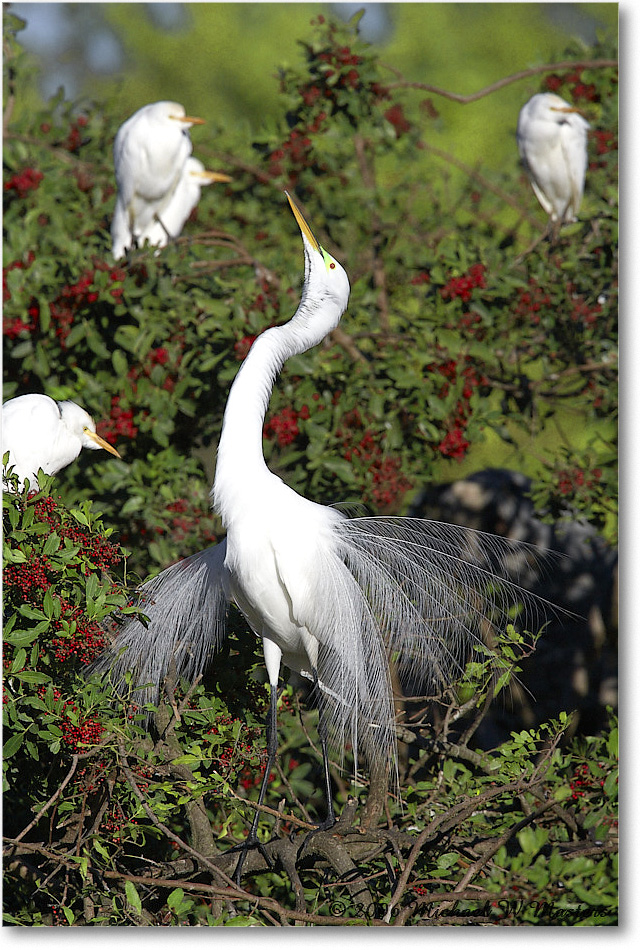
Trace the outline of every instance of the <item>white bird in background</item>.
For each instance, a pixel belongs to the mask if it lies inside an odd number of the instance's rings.
[[[182,174],[169,203],[162,214],[162,219],[155,219],[140,235],[139,246],[147,242],[152,246],[165,247],[170,239],[178,237],[191,213],[200,200],[202,187],[217,182],[231,182],[230,176],[220,173],[206,170],[202,162],[193,157],[189,157],[184,165]]]
[[[154,220],[161,218],[182,176],[184,166],[192,151],[189,129],[194,125],[204,123],[203,119],[186,115],[183,105],[168,101],[161,101],[142,107],[119,128],[114,141],[114,164],[118,191],[112,226],[112,252],[115,259],[121,258],[132,245],[140,243],[141,236]]]
[[[2,405],[2,454],[9,452],[9,465],[19,477],[21,489],[26,477],[32,489],[38,489],[36,474],[40,468],[48,475],[53,475],[76,459],[83,448],[95,450],[101,448],[120,459],[118,451],[96,433],[96,427],[92,418],[83,408],[70,401],[57,402],[44,394],[28,394],[11,399]]]
[[[582,202],[587,164],[587,131],[591,126],[577,109],[554,93],[541,93],[532,97],[520,110],[517,128],[517,140],[519,152],[536,196],[555,227],[575,221]]]
[[[158,701],[160,688],[173,661],[179,674],[191,679],[202,671],[225,638],[226,603],[235,602],[262,643],[270,688],[270,708],[267,725],[268,759],[259,795],[262,803],[277,750],[277,686],[282,662],[317,686],[327,817],[322,827],[330,827],[334,820],[327,751],[328,737],[341,752],[350,741],[355,754],[363,752],[370,764],[385,763],[396,776],[395,718],[389,664],[392,654],[421,688],[431,680],[443,686],[453,672],[461,669],[479,635],[482,622],[489,623],[496,607],[503,617],[525,595],[507,580],[493,599],[489,591],[517,544],[457,526],[410,518],[349,517],[338,509],[314,503],[294,491],[266,467],[262,446],[263,424],[274,382],[286,359],[316,346],[337,325],[348,303],[350,288],[344,268],[320,246],[300,211],[287,195],[302,234],[305,259],[305,278],[301,302],[290,322],[265,330],[255,341],[232,386],[225,410],[212,492],[213,506],[227,530],[227,539],[168,568],[142,588],[142,608],[150,624],[129,619],[97,666],[100,673],[111,669],[117,693],[126,673],[133,673],[134,702]],[[256,841],[258,810],[247,842]]]

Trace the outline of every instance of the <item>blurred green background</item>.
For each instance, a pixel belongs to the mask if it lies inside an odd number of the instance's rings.
[[[52,96],[62,84],[68,99],[115,100],[123,120],[143,104],[166,98],[184,103],[187,112],[207,118],[211,135],[217,127],[244,126],[258,131],[278,113],[278,68],[298,63],[303,52],[298,41],[310,35],[310,20],[320,14],[347,17],[365,9],[360,28],[363,37],[379,46],[393,82],[400,73],[407,80],[433,84],[450,92],[469,94],[518,71],[559,59],[570,40],[579,40],[590,46],[597,36],[617,37],[618,3],[425,3],[124,3],[15,3],[9,7],[28,24],[20,39],[34,59],[34,95]],[[434,146],[455,151],[461,161],[491,171],[516,161],[514,133],[519,107],[539,88],[538,77],[530,77],[465,107],[437,96],[430,95],[441,116],[434,133]],[[418,92],[417,102],[430,96]]]

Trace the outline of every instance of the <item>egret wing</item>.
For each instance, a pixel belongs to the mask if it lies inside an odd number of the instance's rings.
[[[117,691],[125,687],[125,673],[132,673],[132,686],[138,689],[134,696],[135,703],[157,702],[162,684],[172,663],[176,664],[177,674],[191,680],[203,671],[214,654],[221,646],[226,634],[227,602],[223,580],[226,545],[224,541],[171,566],[140,589],[140,607],[150,622],[144,623],[138,619],[128,619],[108,650],[92,667],[90,672],[110,673]]]

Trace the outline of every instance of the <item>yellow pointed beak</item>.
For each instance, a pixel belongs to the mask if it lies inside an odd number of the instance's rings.
[[[170,115],[169,118],[185,123],[188,123],[192,125],[198,125],[205,124],[205,120],[198,117],[186,116]]]
[[[195,176],[210,182],[231,182],[233,179],[229,176],[225,174],[205,170],[202,172],[190,172]]]
[[[562,113],[566,113],[583,115],[582,111],[577,108],[569,106],[560,107],[552,106],[552,111],[557,111]]]
[[[289,193],[286,191],[285,193],[293,213],[302,233],[303,233],[315,250],[321,251],[320,246],[309,225],[303,216],[300,210],[293,200]]]
[[[120,454],[116,449],[97,434],[85,428],[86,435],[98,446],[116,457],[121,458]]]

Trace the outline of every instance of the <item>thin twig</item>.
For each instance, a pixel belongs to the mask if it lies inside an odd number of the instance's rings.
[[[597,59],[595,60],[567,60],[529,68],[505,77],[474,93],[468,94],[457,94],[431,84],[404,80],[399,80],[387,85],[388,90],[400,88],[411,88],[429,92],[446,99],[464,104],[479,100],[500,89],[519,81],[543,73],[569,69],[573,70],[614,68],[618,68],[618,61],[613,59]]]
[[[176,833],[172,831],[158,818],[145,799],[128,764],[127,756],[124,746],[120,743],[119,750],[122,759],[121,766],[132,789],[152,823],[164,833],[169,840],[177,843],[188,853],[196,859],[198,863],[206,867],[230,887],[247,898],[247,893],[205,856],[191,847],[188,843],[182,840]]]
[[[44,805],[33,819],[13,841],[19,841],[35,826],[42,816],[46,813],[49,808],[59,797],[75,773],[79,759],[78,755],[73,755],[71,768],[61,784],[45,805]]]

